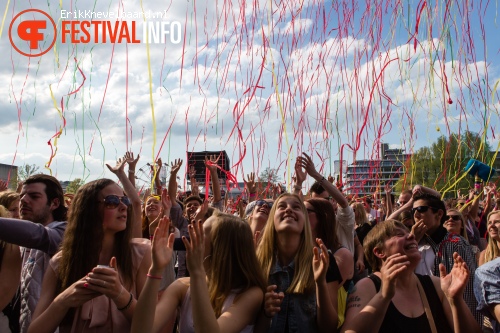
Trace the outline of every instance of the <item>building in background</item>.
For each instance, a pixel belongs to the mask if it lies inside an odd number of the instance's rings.
[[[412,155],[404,153],[403,149],[390,149],[388,144],[382,142],[380,150],[380,155],[381,159],[363,160],[358,160],[347,166],[347,170],[345,176],[345,185],[343,190],[345,194],[356,194],[360,196],[372,195],[375,191],[382,192],[386,183],[394,185],[404,173],[404,167],[405,161]]]
[[[17,185],[18,171],[18,167],[13,165],[0,163],[0,180],[7,181],[9,182],[9,188],[15,190]]]

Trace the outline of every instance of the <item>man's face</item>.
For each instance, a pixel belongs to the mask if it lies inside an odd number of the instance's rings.
[[[20,213],[21,219],[46,225],[53,221],[52,211],[58,207],[57,199],[54,199],[52,203],[49,203],[45,191],[46,185],[42,183],[33,183],[29,184],[23,185],[21,194],[20,195]]]
[[[402,206],[406,204],[411,198],[411,195],[407,193],[401,194],[400,195],[398,201],[399,205]]]

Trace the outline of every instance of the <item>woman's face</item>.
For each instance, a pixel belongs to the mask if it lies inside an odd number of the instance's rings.
[[[128,206],[122,201],[124,196],[125,196],[123,190],[120,186],[115,183],[109,185],[102,189],[99,196],[99,200],[102,204],[103,208],[103,224],[104,232],[109,232],[116,233],[125,230],[127,225]],[[120,198],[119,204],[114,208],[107,205],[104,201],[106,197],[111,198],[114,196]]]
[[[446,221],[444,222],[444,226],[447,230],[448,232],[453,233],[460,235],[463,228],[463,223],[460,215],[457,211],[453,210],[449,210],[447,213]]]
[[[161,200],[159,196],[151,196],[147,199],[145,207],[145,214],[150,222],[157,218],[160,213],[161,209]]]
[[[304,204],[308,214],[310,224],[313,237],[313,241],[315,241],[316,235],[316,229],[318,221],[317,218],[317,213],[315,209],[309,202],[305,201]]]
[[[489,237],[495,240],[500,241],[500,232],[499,234],[500,226],[500,213],[491,214],[488,220],[488,231]]]
[[[421,257],[418,248],[418,244],[413,234],[409,233],[408,230],[401,228],[396,227],[393,235],[388,239],[384,242],[383,252],[386,258],[394,254],[398,253],[402,255],[407,255],[410,261],[419,262]]]
[[[280,199],[277,205],[274,216],[274,226],[277,233],[292,233],[301,234],[304,229],[305,219],[305,214],[303,210],[301,201],[297,198],[290,196],[285,196]]]
[[[8,210],[12,218],[20,219],[20,212],[19,207],[20,199],[18,199],[11,203],[11,204],[8,208]]]

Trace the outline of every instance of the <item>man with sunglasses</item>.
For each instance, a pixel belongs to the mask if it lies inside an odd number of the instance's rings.
[[[20,196],[20,214],[22,220],[0,218],[0,239],[7,242],[21,246],[22,265],[20,291],[16,296],[16,303],[20,303],[20,331],[25,333],[31,321],[31,316],[39,299],[44,274],[50,259],[58,250],[66,227],[66,214],[67,210],[64,204],[63,190],[58,180],[52,176],[41,174],[31,176],[24,182]]]
[[[476,309],[477,303],[473,291],[473,286],[474,274],[477,266],[475,257],[471,245],[462,237],[454,233],[448,232],[443,225],[446,220],[446,208],[444,202],[437,196],[426,192],[418,191],[414,192],[412,213],[416,224],[421,223],[425,224],[425,233],[420,240],[418,245],[421,256],[421,260],[415,271],[416,274],[440,276],[439,267],[441,263],[445,266],[447,273],[452,270],[454,263],[453,254],[456,252],[461,256],[470,271],[469,280],[464,292],[464,299],[472,313],[480,325],[482,324],[482,316]]]

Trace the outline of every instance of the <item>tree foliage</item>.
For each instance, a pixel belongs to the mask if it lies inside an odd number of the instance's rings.
[[[487,164],[491,165],[493,155],[488,144],[476,133],[467,131],[460,134],[452,134],[448,137],[444,136],[440,136],[430,147],[423,147],[416,151],[406,163],[406,170],[405,175],[396,183],[396,191],[400,191],[418,184],[433,188],[441,192],[445,191],[468,190],[473,186],[474,178],[469,175],[465,175],[464,170],[469,160],[473,158]]]
[[[277,170],[269,167],[268,167],[262,171],[259,177],[259,180],[263,183],[267,184],[268,183],[275,183],[279,181],[280,179],[279,175]]]
[[[24,181],[32,175],[36,174],[40,168],[37,165],[33,164],[24,164],[24,165],[18,168],[18,181]]]
[[[65,192],[68,193],[75,194],[80,187],[84,184],[84,181],[80,178],[76,178],[68,184],[68,185]]]

